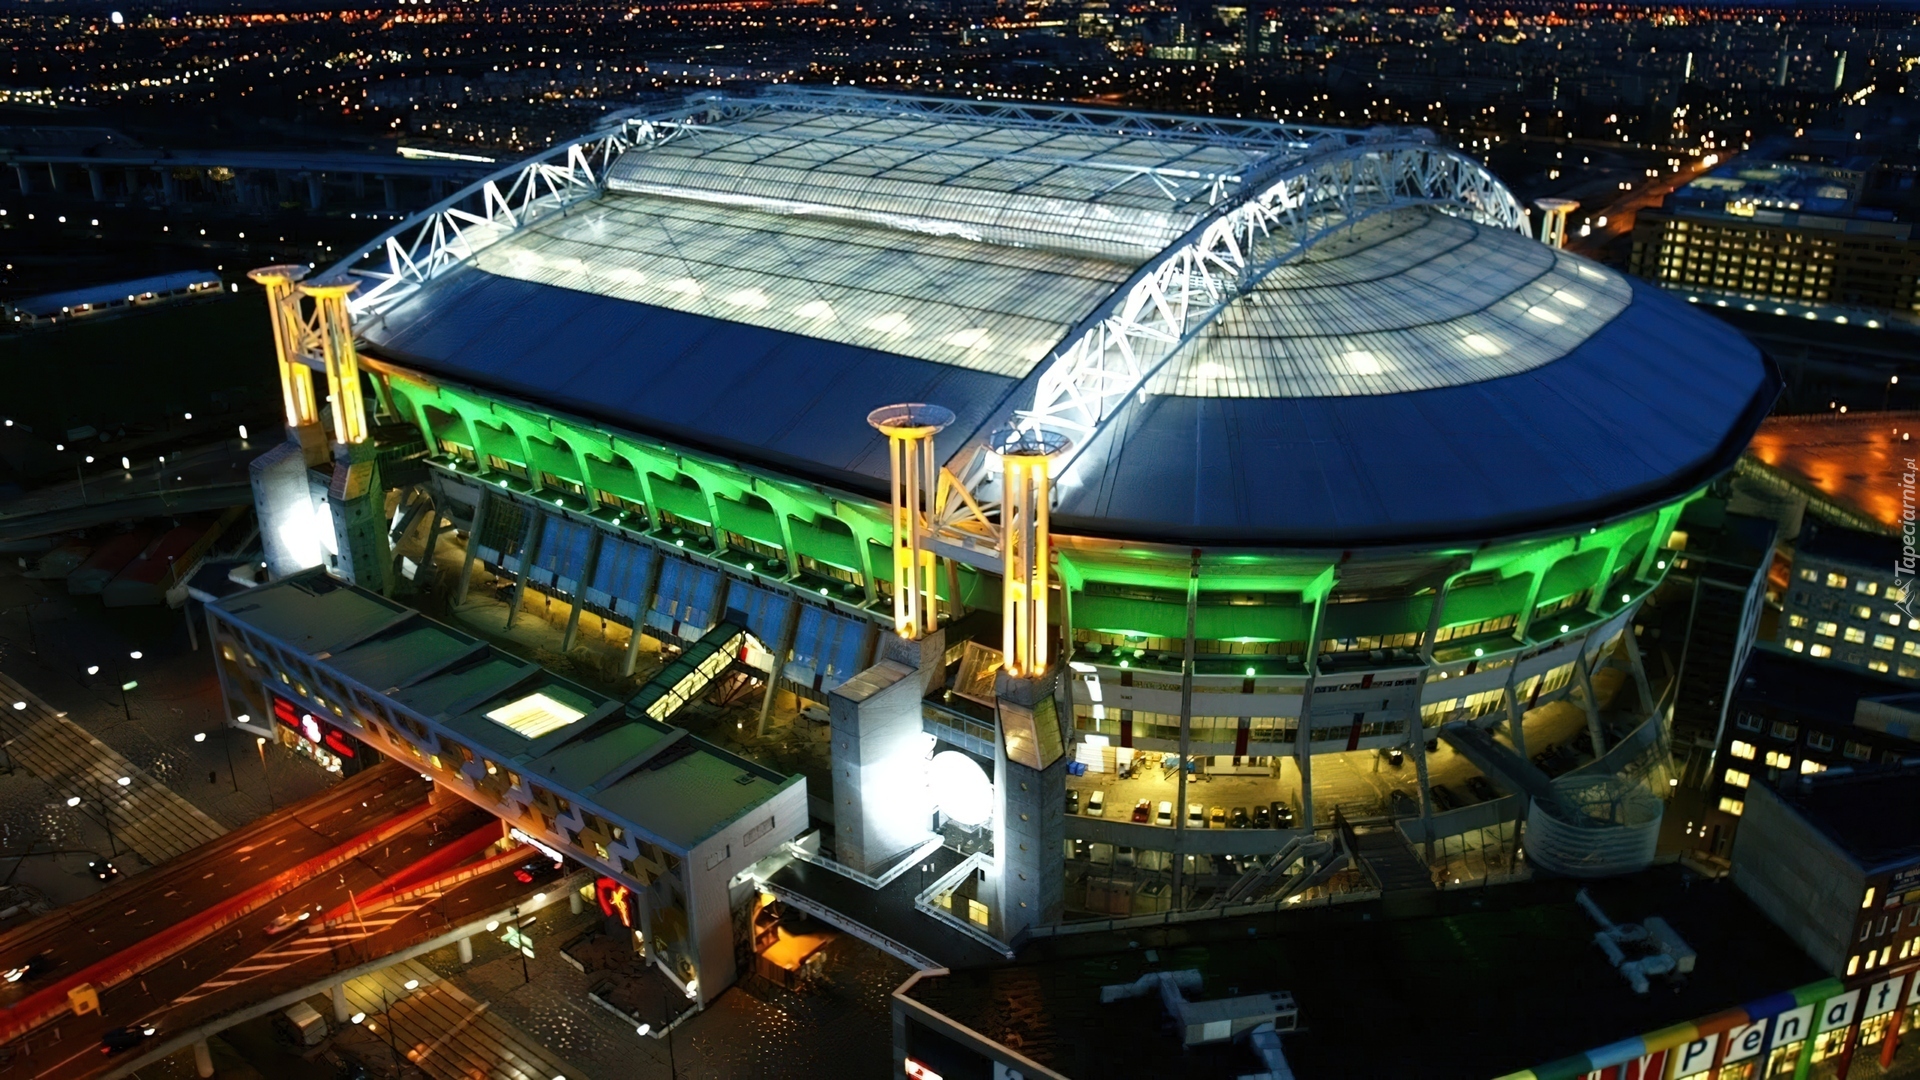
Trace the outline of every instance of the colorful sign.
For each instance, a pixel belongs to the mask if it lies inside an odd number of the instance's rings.
[[[630,889],[613,878],[603,876],[596,880],[596,898],[603,915],[610,917],[618,916],[624,928],[631,930],[635,928],[635,913],[634,898]]]
[[[1504,1080],[1686,1080],[1709,1075],[1717,1066],[1743,1062],[1826,1033],[1843,1032],[1903,1007],[1920,1005],[1920,977],[1904,973],[1850,986],[1833,978],[1772,996],[1689,1023],[1683,1023],[1500,1078]],[[1896,1038],[1897,1025],[1892,1025],[1887,1038]],[[1884,1052],[1890,1057],[1893,1044],[1888,1042]],[[1847,1035],[1850,1045],[1859,1036]]]
[[[338,729],[282,698],[273,695],[271,699],[273,714],[277,722],[290,729],[310,744],[323,747],[342,758],[349,759],[358,757],[353,741]]]

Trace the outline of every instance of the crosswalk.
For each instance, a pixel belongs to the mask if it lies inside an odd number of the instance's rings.
[[[585,1072],[553,1055],[525,1032],[424,965],[411,959],[345,985],[348,1008],[392,1025],[391,1034],[404,1057],[433,1080],[554,1080],[561,1077],[583,1080]]]
[[[405,902],[386,906],[372,916],[346,922],[327,930],[316,929],[308,934],[300,932],[228,969],[218,978],[204,982],[171,1003],[180,1006],[276,972],[328,953],[343,957],[355,957],[354,947],[437,901],[442,894],[435,892],[420,895]]]
[[[115,840],[127,846],[150,865],[157,865],[225,834],[224,827],[6,675],[0,673],[0,738],[5,738],[10,757],[62,796],[76,796],[95,807],[105,804]]]

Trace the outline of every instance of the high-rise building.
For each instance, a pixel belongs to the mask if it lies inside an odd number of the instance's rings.
[[[1908,152],[1864,153],[1859,142],[1833,143],[1803,141],[1769,144],[1721,165],[1670,194],[1659,209],[1639,212],[1633,232],[1628,272],[1686,296],[1691,302],[1878,327],[1884,320],[1920,320],[1920,239],[1914,236],[1914,222],[1920,218]]]

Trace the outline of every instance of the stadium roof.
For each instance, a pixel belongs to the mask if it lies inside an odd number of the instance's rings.
[[[93,286],[24,298],[10,303],[14,310],[37,316],[57,315],[72,307],[105,305],[131,300],[135,297],[150,293],[168,293],[196,286],[218,289],[221,285],[221,276],[213,271],[191,270]]]
[[[887,461],[883,440],[863,422],[872,407],[902,401],[937,402],[958,414],[939,446],[952,457],[1031,404],[1042,372],[1170,251],[1282,170],[1424,134],[1327,131],[1021,107],[1021,112],[871,95],[798,92],[751,99],[701,99],[671,136],[624,150],[593,197],[515,228],[362,322],[371,352],[396,362],[635,431],[881,498]],[[1452,208],[1414,201],[1351,217],[1255,275],[1082,444],[1060,483],[1056,530],[1139,539],[1344,545],[1480,538],[1588,522],[1688,490],[1731,463],[1771,404],[1778,378],[1739,334],[1644,285]]]

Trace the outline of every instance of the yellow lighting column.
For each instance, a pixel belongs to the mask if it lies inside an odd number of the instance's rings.
[[[1564,249],[1566,241],[1566,226],[1568,215],[1580,205],[1577,200],[1558,198],[1541,198],[1534,201],[1543,212],[1539,240],[1552,247]]]
[[[954,421],[956,415],[942,406],[918,403],[884,406],[869,413],[867,422],[888,437],[892,502],[894,609],[895,633],[914,641],[935,629],[937,586],[937,559],[923,544],[923,534],[930,528],[939,467],[935,454],[935,435]]]
[[[313,388],[311,370],[301,359],[305,322],[300,309],[300,293],[295,287],[307,272],[305,266],[275,265],[249,271],[249,277],[264,287],[269,307],[270,322],[276,346],[287,428],[296,431],[318,423],[319,415]]]
[[[1002,457],[1001,533],[1003,564],[1003,649],[1007,674],[1016,678],[1032,678],[1044,673],[1048,664],[1048,615],[1050,460],[1069,445],[1065,437],[1056,433],[1005,428],[993,434],[991,448]]]
[[[367,439],[367,423],[357,357],[346,298],[359,284],[353,280],[338,279],[325,282],[302,284],[299,292],[314,299],[319,340],[324,359],[333,414],[335,442],[343,446],[353,446]]]

